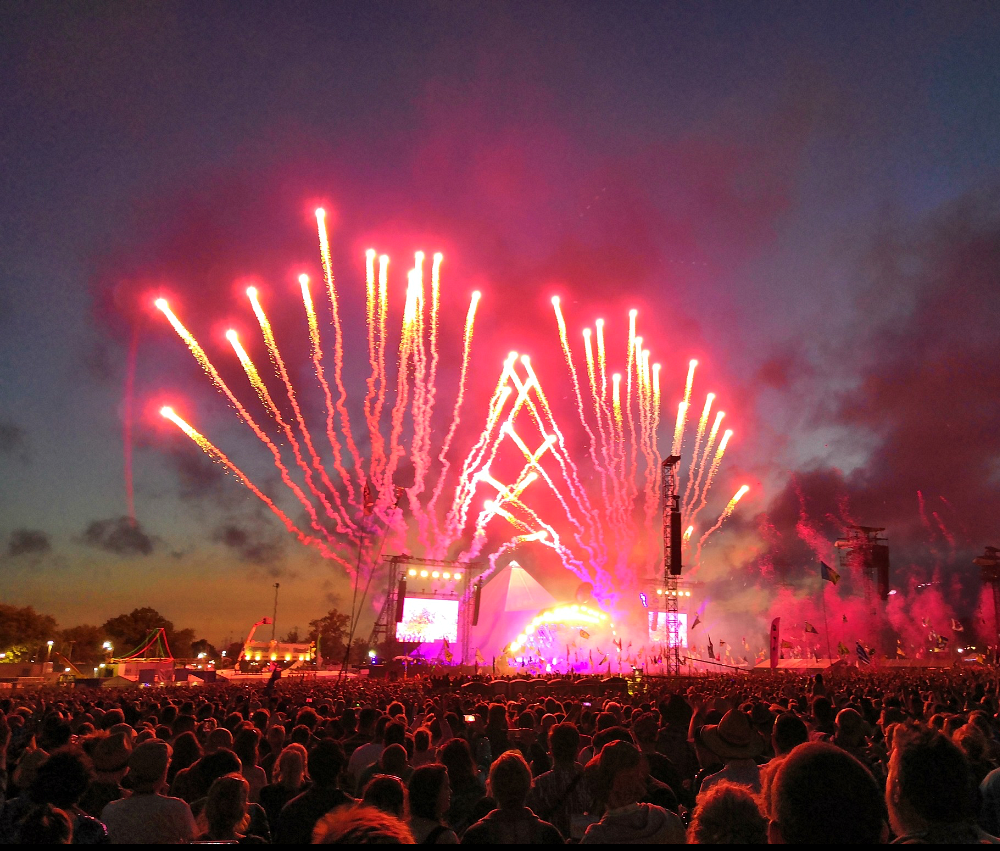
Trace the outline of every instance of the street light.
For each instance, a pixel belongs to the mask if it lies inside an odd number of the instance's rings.
[[[47,640],[47,647],[46,662],[49,662],[50,660],[52,649],[54,642],[53,640]]]

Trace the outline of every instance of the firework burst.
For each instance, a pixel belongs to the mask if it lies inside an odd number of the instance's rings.
[[[266,379],[233,330],[225,336],[270,422],[259,423],[222,377],[204,349],[162,298],[155,303],[213,383],[269,454],[302,519],[297,521],[206,437],[167,406],[160,413],[260,499],[298,539],[355,576],[362,551],[374,538],[436,558],[473,559],[487,552],[493,569],[500,558],[526,542],[552,549],[561,563],[604,600],[611,600],[654,571],[659,558],[658,504],[662,458],[660,453],[661,369],[637,332],[637,311],[630,310],[623,372],[609,372],[609,346],[603,319],[582,330],[584,373],[578,363],[558,297],[552,299],[556,331],[576,412],[561,424],[529,356],[511,351],[504,360],[479,430],[463,426],[480,292],[471,293],[462,331],[457,389],[448,414],[435,433],[439,365],[449,343],[440,325],[442,254],[433,255],[428,285],[424,252],[417,252],[406,278],[398,340],[389,334],[390,259],[369,249],[365,256],[365,298],[368,371],[360,418],[352,421],[345,372],[345,342],[342,298],[335,279],[324,210],[315,215],[329,322],[322,323],[308,275],[298,276],[315,386],[322,400],[323,429],[311,428],[257,288],[245,290],[274,373]],[[690,453],[683,505],[690,524],[684,543],[690,541],[733,432],[717,443],[723,412],[708,426],[716,394],[706,396]],[[690,361],[670,447],[675,455],[683,450],[697,362]],[[727,518],[747,489],[744,485],[698,542],[698,551]],[[397,368],[393,374],[388,353],[395,347]],[[396,483],[404,475],[413,481],[404,488]],[[465,456],[453,453],[464,442]]]

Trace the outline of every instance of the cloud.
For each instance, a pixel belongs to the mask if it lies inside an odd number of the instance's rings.
[[[22,460],[27,460],[29,446],[26,430],[11,421],[0,422],[0,456],[16,457]]]
[[[137,520],[134,524],[127,516],[102,520],[97,520],[90,523],[81,537],[86,544],[119,555],[150,555],[155,549],[157,539],[144,531]]]
[[[7,554],[12,557],[30,554],[38,554],[47,552],[51,550],[51,542],[48,534],[43,531],[21,528],[11,532],[7,543]]]
[[[221,525],[214,533],[213,540],[220,543],[237,554],[242,561],[267,568],[275,575],[280,575],[280,567],[284,554],[284,548],[281,540],[276,538],[269,539],[256,535],[242,527],[232,523]]]

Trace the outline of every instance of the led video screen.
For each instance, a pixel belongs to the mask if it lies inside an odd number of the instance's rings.
[[[650,642],[668,644],[667,613],[654,611],[648,612],[649,620],[649,636]],[[688,617],[686,613],[677,613],[678,620],[680,645],[686,647],[688,643],[687,636],[687,623]]]
[[[459,600],[452,600],[405,597],[402,622],[397,624],[397,639],[401,641],[427,643],[446,639],[451,643],[457,642],[459,607]]]

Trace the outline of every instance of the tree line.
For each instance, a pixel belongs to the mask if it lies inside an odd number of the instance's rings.
[[[196,639],[194,629],[175,627],[174,623],[151,607],[142,607],[109,619],[100,625],[84,624],[61,629],[54,617],[36,611],[32,606],[20,607],[0,603],[0,661],[20,662],[52,660],[55,653],[76,665],[92,666],[105,661],[111,655],[122,657],[138,649],[153,630],[163,628],[172,654],[177,658],[195,658],[202,654],[208,659],[221,660],[223,654],[206,639]],[[316,641],[325,663],[340,663],[344,657],[350,621],[349,616],[332,609],[324,616],[310,622],[308,632],[301,636],[297,627],[279,639],[286,642]],[[368,647],[366,638],[354,638],[351,649],[351,661],[359,665],[367,657]],[[242,642],[235,642],[224,649],[226,658],[235,660],[242,648]],[[111,644],[111,650],[105,649],[105,643]]]

